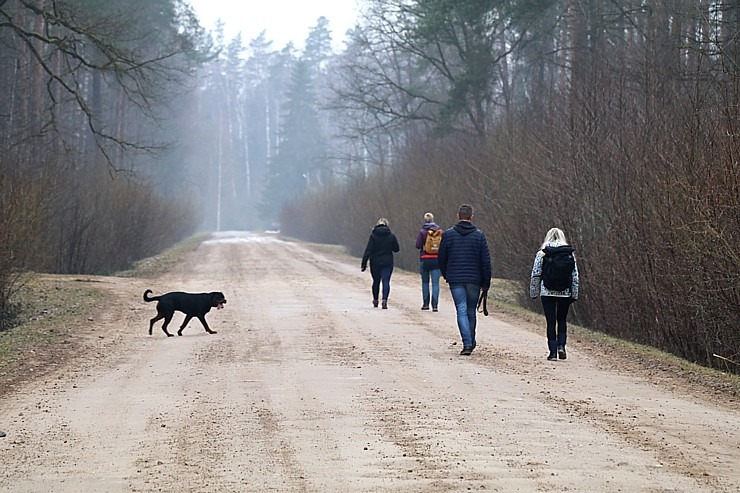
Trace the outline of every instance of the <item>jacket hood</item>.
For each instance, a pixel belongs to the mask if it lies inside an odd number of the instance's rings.
[[[576,249],[570,245],[566,243],[558,242],[547,242],[543,245],[542,250],[546,248],[551,249],[557,251],[573,251]]]
[[[572,254],[576,249],[570,245],[558,242],[547,242],[543,248],[537,254],[541,256],[550,255],[556,255],[560,253],[566,252]]]
[[[392,233],[389,227],[381,224],[382,225],[377,225],[373,228],[372,233],[373,235],[380,236],[386,236]]]
[[[460,221],[453,227],[459,234],[463,235],[467,235],[477,230],[477,227],[468,221]]]
[[[440,229],[439,225],[438,225],[434,222],[425,222],[422,227],[422,229]]]

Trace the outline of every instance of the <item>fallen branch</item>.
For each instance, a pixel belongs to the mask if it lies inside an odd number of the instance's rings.
[[[722,356],[715,354],[713,354],[713,356],[720,359],[731,363],[735,365],[740,366],[740,363],[733,361],[732,360]]]

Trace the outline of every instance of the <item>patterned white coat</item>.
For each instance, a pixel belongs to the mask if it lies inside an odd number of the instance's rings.
[[[579,280],[577,262],[573,271],[571,288],[561,291],[552,291],[547,289],[542,282],[541,278],[542,272],[542,265],[544,254],[543,250],[539,250],[535,257],[530,280],[530,288],[529,290],[530,298],[534,299],[540,296],[568,297],[577,300],[579,295]],[[545,245],[555,247],[564,245],[564,243],[554,242],[549,242]],[[575,262],[575,254],[574,259]]]

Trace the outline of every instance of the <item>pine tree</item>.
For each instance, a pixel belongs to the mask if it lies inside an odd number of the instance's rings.
[[[277,153],[270,165],[268,181],[262,200],[263,219],[274,222],[281,207],[285,202],[302,194],[311,184],[311,172],[320,167],[324,154],[324,145],[309,66],[307,60],[301,59],[294,66],[291,79]]]

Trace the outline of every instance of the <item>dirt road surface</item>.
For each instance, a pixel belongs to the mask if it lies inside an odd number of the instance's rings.
[[[73,365],[64,365],[41,380],[6,395],[0,402],[0,468],[0,490],[7,492],[392,492],[740,492],[740,412],[736,401],[714,400],[667,383],[660,384],[606,362],[597,351],[586,351],[572,334],[567,361],[547,362],[543,328],[497,316],[479,317],[478,347],[470,358],[462,356],[450,294],[444,284],[439,313],[421,312],[418,275],[394,272],[389,310],[375,309],[371,305],[369,272],[360,273],[358,259],[267,236],[225,233],[201,245],[181,266],[159,279],[94,278],[113,292],[112,303],[80,328],[89,341],[89,351]],[[228,302],[224,310],[210,312],[207,319],[217,335],[207,335],[194,319],[181,337],[167,338],[157,326],[152,337],[146,332],[155,307],[141,300],[146,287],[158,294],[172,290],[225,292]]]

